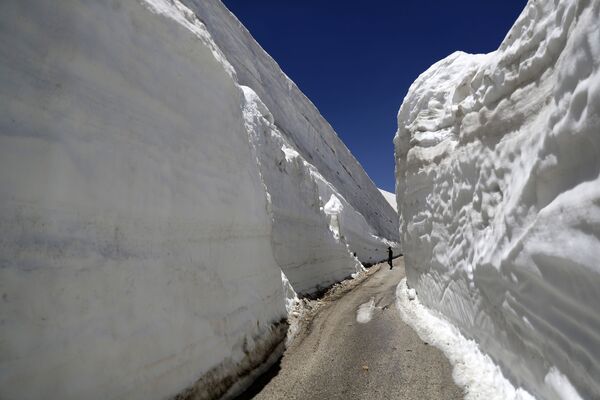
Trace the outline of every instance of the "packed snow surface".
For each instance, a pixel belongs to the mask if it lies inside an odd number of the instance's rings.
[[[183,391],[189,396],[215,398],[241,385],[231,385],[239,376],[253,377],[253,373],[276,359],[287,329],[284,319],[302,294],[311,293],[363,270],[360,261],[381,260],[388,245],[399,247],[396,216],[345,146],[313,106],[219,1],[148,0],[101,2],[60,2],[7,0],[0,3],[0,339],[0,398],[37,399],[170,398]],[[324,207],[335,197],[335,208]]]
[[[600,2],[579,0],[530,0],[498,49],[488,55],[471,55],[458,52],[435,64],[415,81],[400,108],[395,142],[397,162],[397,191],[408,282],[424,304],[441,312],[500,366],[508,380],[543,399],[571,398],[576,392],[584,398],[600,398],[600,205]]]

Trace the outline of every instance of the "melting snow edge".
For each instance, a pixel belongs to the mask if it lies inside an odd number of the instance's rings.
[[[522,388],[516,388],[505,378],[500,369],[489,356],[482,353],[475,342],[464,337],[456,327],[420,303],[416,296],[413,300],[409,300],[409,290],[405,278],[399,284],[396,291],[396,305],[404,322],[413,328],[421,339],[430,343],[442,351],[448,359],[453,368],[453,381],[464,390],[466,400],[484,399],[489,400],[535,400],[534,396]]]

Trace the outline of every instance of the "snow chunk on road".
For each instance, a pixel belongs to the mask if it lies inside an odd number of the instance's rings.
[[[357,311],[357,316],[356,318],[357,322],[362,323],[368,323],[372,318],[373,311],[375,307],[374,305],[375,301],[374,302],[374,297],[371,297],[370,301],[367,302],[360,305]]]
[[[464,389],[466,400],[484,399],[489,400],[532,400],[536,398],[522,388],[516,388],[505,378],[500,369],[489,356],[482,353],[475,342],[464,337],[456,327],[444,319],[438,313],[423,306],[416,297],[411,300],[413,289],[409,289],[404,278],[397,287],[396,296],[396,305],[404,322],[405,322],[415,330],[421,339],[430,343],[442,351],[453,366],[453,378],[456,384]]]

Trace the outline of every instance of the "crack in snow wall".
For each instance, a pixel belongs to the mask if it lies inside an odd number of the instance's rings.
[[[395,146],[397,161],[397,198],[402,221],[401,232],[409,284],[416,289],[422,302],[444,313],[468,336],[473,338],[503,369],[507,377],[541,398],[556,399],[563,397],[555,382],[570,381],[582,397],[600,398],[600,268],[600,70],[600,2],[580,0],[531,0],[496,52],[486,55],[453,54],[433,66],[415,81],[400,108]]]

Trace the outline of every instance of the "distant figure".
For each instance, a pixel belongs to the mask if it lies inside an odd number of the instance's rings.
[[[391,270],[393,266],[392,261],[393,256],[393,252],[391,248],[392,247],[388,247],[388,263],[390,267],[390,271]]]

